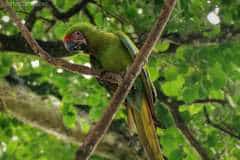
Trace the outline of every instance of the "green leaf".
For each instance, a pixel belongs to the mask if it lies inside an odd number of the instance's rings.
[[[174,152],[182,146],[184,142],[183,139],[182,135],[180,134],[176,128],[172,127],[164,130],[160,140],[162,147],[163,145],[165,155],[169,156],[168,157]]]
[[[208,136],[207,138],[207,142],[209,146],[215,146],[218,142],[218,137],[216,135],[216,131],[214,135],[213,133]]]
[[[0,78],[5,77],[9,72],[9,68],[7,67],[0,67]]]
[[[183,100],[188,103],[192,102],[196,99],[199,98],[199,86],[200,85],[196,84],[190,87],[184,88],[183,90],[183,94],[182,92],[183,96]]]
[[[203,106],[202,105],[194,104],[192,105],[191,105],[187,107],[189,112],[191,116],[200,112],[203,110]]]
[[[66,126],[70,128],[74,128],[76,123],[77,117],[77,113],[74,107],[69,103],[63,103],[62,108],[61,106],[61,110],[63,115],[63,121]]]
[[[174,121],[171,116],[165,105],[161,103],[159,102],[158,102],[155,107],[156,109],[157,117],[160,123],[160,125],[164,127],[165,128],[169,128],[174,126]]]
[[[150,59],[149,64],[147,66],[147,70],[149,74],[151,81],[154,81],[158,79],[159,77],[159,65],[157,59],[153,58],[155,59]]]
[[[103,26],[104,25],[104,21],[103,17],[101,13],[96,13],[95,17],[95,21],[98,26]]]
[[[167,50],[168,50],[168,49],[170,45],[169,41],[165,40],[164,41],[158,42],[155,47],[156,52],[163,52]]]
[[[177,78],[178,74],[178,70],[176,66],[171,66],[167,68],[164,72],[164,76],[166,79],[167,80],[175,80]]]
[[[184,60],[185,59],[184,54],[185,56],[185,51],[187,47],[183,45],[179,47],[178,47],[176,51],[176,57],[177,59]]]
[[[178,76],[176,80],[173,80],[165,82],[162,84],[161,88],[166,95],[169,96],[179,96],[181,92],[183,85],[185,81],[183,77],[182,76]]]
[[[186,153],[185,155],[184,151],[182,147],[179,147],[179,149],[177,149],[171,152],[168,158],[170,160],[184,159],[185,156],[186,158]]]
[[[83,118],[79,117],[80,125],[81,129],[83,133],[88,133],[90,129],[90,125],[85,118]]]
[[[59,7],[63,7],[65,3],[65,0],[56,0],[56,5]]]
[[[216,63],[213,67],[209,69],[209,75],[211,79],[213,87],[216,89],[218,89],[224,87],[226,80],[226,75],[224,71],[222,69],[221,65],[218,63]]]

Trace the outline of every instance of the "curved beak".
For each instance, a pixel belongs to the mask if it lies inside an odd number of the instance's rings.
[[[64,41],[64,45],[66,49],[70,52],[72,52],[76,50],[77,50],[77,44],[75,42],[69,41]]]
[[[75,42],[67,40],[65,40],[64,43],[65,48],[70,52],[75,52],[73,51],[81,50],[85,51],[87,48],[87,44],[84,42]]]

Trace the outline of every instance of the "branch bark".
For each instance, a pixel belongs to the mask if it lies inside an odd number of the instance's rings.
[[[36,40],[33,39],[31,34],[24,24],[22,24],[20,20],[17,16],[13,9],[9,6],[5,0],[1,0],[0,2],[1,6],[5,9],[5,11],[9,13],[9,15],[13,21],[14,22],[15,22],[17,26],[20,30],[22,34],[22,36],[26,39],[27,43],[31,46],[32,50],[42,58],[48,62],[49,63],[58,67],[60,67],[66,70],[85,74],[98,75],[98,73],[87,67],[70,63],[68,61],[61,59],[57,58],[53,58],[44,50],[40,47]]]
[[[194,101],[191,103],[195,104],[199,104],[214,103],[223,105],[227,104],[227,101],[222,99],[198,99]]]
[[[91,75],[98,77],[100,79],[108,81],[112,83],[118,83],[119,79],[121,80],[121,78],[120,76],[116,74],[110,73],[113,78],[109,78],[108,73],[104,74],[101,73],[101,71],[97,71],[85,66],[76,64],[73,64],[63,59],[51,57],[44,49],[42,49],[35,39],[33,39],[31,34],[24,24],[22,24],[20,19],[17,16],[14,10],[9,6],[5,0],[0,0],[0,4],[9,15],[12,21],[16,23],[16,25],[19,29],[20,30],[22,35],[25,39],[33,51],[43,59],[49,63],[50,64],[63,69],[71,72],[76,73]]]
[[[37,5],[34,6],[32,10],[28,15],[27,19],[26,20],[26,25],[29,30],[33,30],[32,29],[37,18],[36,19],[37,13],[37,12],[41,10],[43,7],[43,5],[38,5],[38,2]]]
[[[185,104],[183,101],[172,100],[171,98],[165,95],[164,94],[161,90],[159,86],[157,89],[157,93],[159,101],[163,102],[163,103],[168,109],[172,116],[174,120],[176,126],[181,132],[185,137],[186,139],[195,150],[201,158],[203,160],[209,160],[212,158],[210,157],[209,156],[207,150],[204,148],[202,146],[195,137],[185,122],[181,115],[179,111],[179,106]],[[200,100],[195,100],[198,101]],[[203,101],[202,99],[201,101]]]
[[[79,160],[85,160],[89,159],[89,158],[96,148],[99,142],[100,142],[104,135],[107,131],[118,108],[118,107],[125,98],[130,90],[136,78],[139,74],[140,73],[142,68],[147,61],[148,58],[151,53],[153,47],[158,40],[159,40],[160,36],[164,29],[168,21],[173,9],[175,6],[176,0],[167,0],[164,5],[164,6],[156,23],[153,27],[148,37],[143,46],[140,50],[131,66],[127,71],[122,82],[120,84],[113,96],[108,106],[106,111],[104,113],[102,118],[90,131],[83,144],[79,149],[77,153],[76,159]]]
[[[239,38],[240,34],[240,28],[235,26],[236,25],[227,25],[221,24],[221,34],[218,35],[214,37],[208,37],[204,36],[203,32],[207,33],[212,31],[208,29],[202,32],[196,33],[189,33],[184,35],[180,35],[180,34],[176,32],[165,34],[164,38],[165,38],[169,39],[177,44],[190,44],[213,43],[219,43],[224,42],[237,38]]]
[[[37,55],[31,48],[28,44],[25,39],[20,36],[12,35],[13,36],[8,36],[1,34],[0,35],[0,49],[1,51],[14,52],[18,52],[22,54]],[[62,42],[60,41],[48,41],[46,42],[41,40],[37,40],[38,44],[52,56],[57,58],[70,56],[73,55],[66,51]]]
[[[195,150],[200,156],[202,160],[209,160],[211,159],[208,154],[207,152],[201,145],[194,136],[190,130],[187,126],[187,125],[182,118],[179,112],[178,107],[171,104],[167,104],[168,107],[174,119],[176,125],[182,133],[186,138],[191,145],[192,146],[196,149]]]
[[[211,39],[205,38],[202,36],[193,38],[192,35],[180,35],[176,33],[170,34],[166,34],[162,36],[162,39],[167,39],[174,42],[175,43],[171,43],[169,49],[165,52],[167,53],[171,52],[174,53],[178,47],[184,44],[187,44],[194,45],[195,42],[201,45],[203,44],[210,43],[219,43],[228,41],[234,39],[232,40],[237,39],[237,35],[240,35],[240,29],[236,29],[236,30],[232,29],[232,27],[228,26],[228,32],[224,33],[215,39]],[[5,51],[9,51],[18,52],[24,54],[30,54],[34,55],[35,53],[32,51],[30,46],[25,44],[27,43],[26,42],[22,37],[14,35],[9,36],[1,34],[0,35],[0,50]],[[74,53],[70,53],[66,51],[61,41],[52,41],[54,40],[47,41],[37,40],[37,41],[41,47],[45,50],[53,57],[66,57],[71,55]],[[232,35],[232,37],[227,37],[227,35]],[[92,22],[90,23],[95,23],[92,18]],[[191,33],[194,35],[197,33]],[[221,41],[218,39],[222,39]]]
[[[44,98],[33,93],[28,89],[24,87],[19,85],[12,86],[2,80],[0,82],[0,112],[10,115],[22,122],[35,128],[39,129],[60,139],[67,143],[71,143],[77,145],[81,145],[83,140],[86,135],[81,129],[81,125],[79,121],[76,122],[76,127],[71,129],[64,126],[63,121],[63,116],[59,108],[60,106],[56,105],[57,98],[55,99],[53,104],[51,99]],[[122,159],[129,159],[134,160],[139,159],[139,160],[143,159],[133,148],[128,145],[128,138],[126,138],[126,135],[120,134],[115,130],[111,130],[101,143],[95,154],[110,160],[115,159],[121,160]],[[81,115],[82,118],[85,115]]]
[[[76,4],[71,8],[68,11],[64,12],[59,11],[56,7],[51,0],[40,0],[40,2],[48,4],[46,6],[50,8],[51,9],[54,16],[56,18],[60,20],[65,21],[67,20],[74,15],[84,8],[90,1],[91,0],[83,0],[80,2]]]
[[[89,20],[90,23],[94,25],[96,25],[96,23],[94,17],[90,12],[88,8],[84,8],[84,10],[83,11],[86,16]]]

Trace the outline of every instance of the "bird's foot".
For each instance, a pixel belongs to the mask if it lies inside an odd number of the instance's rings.
[[[123,79],[121,74],[118,74],[113,72],[101,71],[100,75],[100,79],[106,81],[107,81],[114,84],[120,84],[120,83],[122,80]]]

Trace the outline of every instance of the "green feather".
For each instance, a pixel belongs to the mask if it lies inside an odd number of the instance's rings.
[[[135,56],[138,50],[131,40],[128,37],[128,36],[121,32],[112,33],[101,31],[91,25],[87,24],[78,24],[73,27],[67,31],[67,34],[70,34],[75,31],[79,31],[83,33],[87,41],[90,52],[95,52],[91,54],[91,63],[95,69],[101,69],[101,70],[119,73],[125,72],[132,63]],[[156,135],[156,131],[153,118],[154,88],[145,69],[143,69],[140,75],[136,80],[130,92],[127,97],[126,103],[130,119],[129,121],[134,123],[136,127],[141,141],[148,155],[151,160],[163,160],[158,139]],[[103,82],[105,87],[115,90],[116,86],[113,87],[106,82]]]
[[[149,102],[150,102],[151,110],[153,110],[153,105],[156,97],[156,93],[155,88],[149,77],[147,70],[144,67],[143,69],[140,76],[141,78],[141,82],[144,83],[140,85],[142,86],[145,86],[143,87],[145,88],[139,91],[143,91],[145,89],[146,94]],[[132,61],[133,60],[138,52],[138,49],[129,38],[127,35],[122,32],[116,32],[116,33],[119,37],[123,45],[127,48],[128,52],[131,56]],[[138,82],[139,83],[135,83],[134,86],[136,88],[140,87],[141,88],[144,88],[139,85],[137,87],[136,85],[140,83]],[[137,94],[136,96],[138,96]]]
[[[108,71],[119,73],[125,72],[127,68],[132,62],[135,56],[138,52],[138,49],[129,38],[127,35],[122,32],[111,33],[102,31],[98,29],[92,25],[87,23],[80,23],[73,26],[68,30],[66,31],[66,35],[70,34],[73,32],[78,31],[82,32],[87,40],[90,50],[94,52],[95,57],[100,64],[103,70]],[[141,86],[144,86],[146,94],[148,99],[151,103],[151,107],[153,107],[154,100],[155,96],[155,90],[151,81],[145,68],[140,75],[141,79],[140,81],[144,84],[139,85],[136,83],[134,84],[134,88],[137,88]],[[137,92],[134,99],[138,99],[139,96]],[[142,90],[137,89],[141,92]]]
[[[125,53],[127,53],[127,49],[123,46],[117,35],[112,33],[101,31],[89,24],[84,23],[80,23],[80,24],[75,25],[69,29],[66,33],[66,34],[70,34],[73,32],[78,31],[82,32],[87,40],[90,50],[95,52],[96,59],[98,59],[102,66],[104,70],[118,73],[120,72],[124,72],[128,66],[129,65],[131,64],[132,60],[130,55]]]

